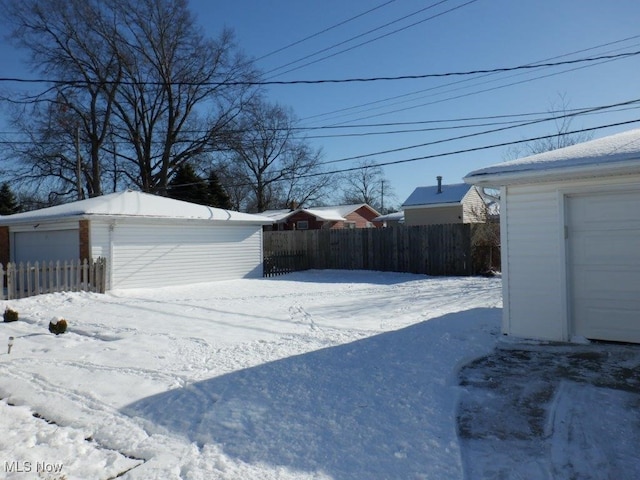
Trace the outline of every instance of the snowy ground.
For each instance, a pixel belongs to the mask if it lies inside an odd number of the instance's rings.
[[[526,438],[505,436],[498,446],[491,425],[470,422],[470,412],[493,408],[499,391],[486,391],[486,378],[491,369],[481,363],[500,344],[500,279],[475,278],[434,278],[405,274],[341,271],[310,271],[269,279],[232,281],[179,288],[112,292],[107,295],[81,293],[56,294],[3,303],[19,311],[21,321],[0,325],[6,338],[16,336],[11,354],[0,353],[0,472],[10,479],[123,479],[448,479],[477,478],[496,466],[507,472],[512,462],[505,453],[518,448],[521,460],[538,451],[521,447]],[[615,472],[639,472],[640,461],[624,455],[638,444],[637,416],[627,408],[639,398],[629,392],[592,387],[566,380],[558,389],[562,394],[542,398],[539,415],[547,419],[546,437],[532,439],[545,447],[549,460],[539,460],[528,479],[562,477],[564,473],[577,472],[577,478],[589,478],[592,454],[604,455],[601,450],[583,447],[607,429],[605,422],[597,422],[596,429],[559,428],[565,415],[581,426],[590,408],[608,408],[607,422],[624,421],[627,425],[608,435],[623,445]],[[56,337],[46,329],[54,315],[68,319],[69,332]],[[582,447],[569,448],[575,434],[582,435]],[[625,368],[638,370],[633,351]]]

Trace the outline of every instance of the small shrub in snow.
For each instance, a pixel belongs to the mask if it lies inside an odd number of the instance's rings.
[[[54,317],[49,324],[49,331],[57,335],[61,334],[66,332],[67,328],[67,323],[65,319],[57,317]]]
[[[18,312],[8,307],[5,310],[3,317],[4,317],[4,322],[12,322],[17,321],[19,317]]]

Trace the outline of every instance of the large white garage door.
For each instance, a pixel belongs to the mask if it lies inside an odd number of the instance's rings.
[[[79,233],[78,229],[63,230],[16,232],[13,237],[13,261],[17,262],[56,261],[75,260],[79,258]]]
[[[179,225],[118,225],[113,232],[112,289],[127,288],[143,288],[182,285],[194,283],[262,276],[262,239],[260,226],[229,225],[214,226],[191,224]]]
[[[592,339],[635,342],[640,343],[640,191],[570,196],[567,203],[568,210],[569,284],[573,333]]]

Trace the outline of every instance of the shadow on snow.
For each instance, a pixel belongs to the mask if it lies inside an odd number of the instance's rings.
[[[468,348],[467,331],[484,336],[495,335],[499,324],[500,309],[475,309],[434,319],[399,330],[382,334],[351,343],[282,359],[193,384],[185,388],[167,392],[143,399],[124,408],[126,414],[144,418],[152,423],[150,429],[161,427],[187,438],[201,447],[209,443],[216,443],[222,446],[226,454],[252,464],[260,462],[308,472],[323,472],[336,478],[415,478],[428,473],[437,477],[460,477],[462,470],[456,435],[456,397],[457,369],[464,362],[485,353],[486,340]]]

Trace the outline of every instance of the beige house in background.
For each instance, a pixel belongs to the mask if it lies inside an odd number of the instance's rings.
[[[484,202],[476,187],[465,183],[445,185],[442,184],[442,176],[437,176],[437,185],[417,187],[402,205],[404,212],[404,226],[462,223],[480,223],[485,221],[486,217],[485,213],[486,209]]]

